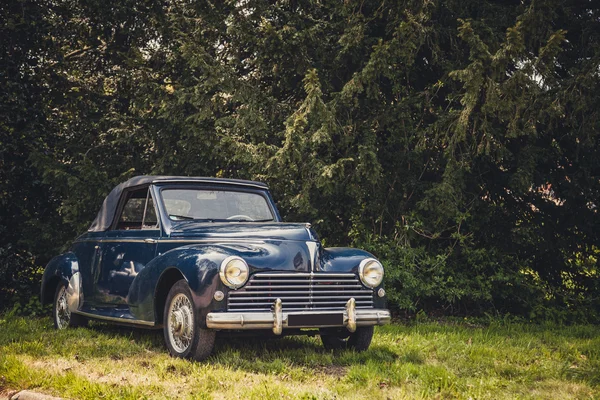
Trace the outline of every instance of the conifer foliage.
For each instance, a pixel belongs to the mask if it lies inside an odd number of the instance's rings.
[[[384,261],[390,306],[401,313],[477,314],[496,313],[562,321],[600,321],[600,203],[600,4],[583,0],[506,2],[465,0],[433,1],[234,0],[193,2],[167,1],[8,0],[1,5],[0,78],[3,89],[0,98],[0,203],[1,207],[0,284],[3,304],[22,295],[39,280],[39,268],[88,226],[104,196],[114,184],[136,174],[198,175],[256,179],[269,183],[286,221],[312,221],[326,245],[351,245],[368,249]]]

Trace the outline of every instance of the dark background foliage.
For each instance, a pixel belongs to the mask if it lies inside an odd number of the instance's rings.
[[[88,226],[107,192],[117,183],[137,174],[175,174],[259,179],[269,183],[286,221],[312,221],[326,245],[349,245],[367,248],[384,261],[391,308],[406,316],[421,310],[434,315],[514,314],[524,318],[598,322],[600,315],[599,244],[600,158],[600,4],[584,0],[507,2],[489,1],[416,1],[250,0],[185,2],[181,1],[9,0],[0,4],[0,235],[0,300],[3,307],[30,300],[45,264]]]

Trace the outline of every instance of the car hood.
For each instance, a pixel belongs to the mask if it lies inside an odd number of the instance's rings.
[[[170,236],[174,238],[202,238],[211,239],[218,238],[229,239],[236,238],[253,239],[265,240],[263,239],[282,240],[310,241],[317,239],[316,235],[307,223],[291,223],[271,222],[265,223],[243,222],[234,222],[230,223],[224,222],[212,223],[189,221],[182,221],[173,225]]]

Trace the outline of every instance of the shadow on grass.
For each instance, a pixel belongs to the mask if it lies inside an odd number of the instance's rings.
[[[321,343],[319,337],[295,336],[274,337],[270,336],[252,336],[236,337],[218,333],[213,354],[203,363],[222,366],[251,373],[265,373],[269,374],[286,373],[290,368],[309,369],[335,376],[344,376],[346,367],[360,363],[374,363],[384,365],[388,365],[398,360],[399,355],[386,345],[372,344],[368,351],[360,353],[351,350],[335,351],[326,350]],[[132,341],[138,341],[142,343],[151,344],[151,351],[168,353],[163,341],[162,330],[151,330],[135,329],[99,323],[90,324],[90,329],[102,334],[112,336],[121,336]],[[417,361],[415,357],[409,356],[413,361]]]
[[[223,365],[235,369],[253,373],[280,374],[295,370],[304,371],[304,374],[308,370],[338,377],[344,376],[348,367],[359,364],[374,364],[384,366],[393,364],[400,357],[389,346],[374,344],[365,352],[356,352],[351,350],[333,351],[326,349],[322,346],[319,337],[290,336],[278,339],[246,338],[223,338],[217,342],[214,354],[208,362]]]
[[[275,373],[284,371],[288,367],[309,368],[315,368],[329,374],[338,375],[342,374],[338,367],[350,366],[359,363],[371,362],[380,363],[392,363],[400,357],[389,346],[374,344],[365,352],[359,353],[350,350],[338,351],[327,350],[322,346],[319,337],[295,336],[274,337],[270,336],[251,336],[237,337],[218,333],[213,353],[205,363],[221,365],[254,373]],[[121,338],[129,342],[140,351],[149,350],[154,352],[168,354],[164,342],[162,330],[150,330],[126,327],[103,323],[93,322],[87,329],[101,336]],[[117,356],[112,349],[105,356],[113,357]],[[415,357],[409,356],[413,361],[417,361]]]

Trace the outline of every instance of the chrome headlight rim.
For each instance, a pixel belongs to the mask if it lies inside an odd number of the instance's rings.
[[[219,269],[219,275],[221,280],[224,285],[231,289],[237,289],[245,285],[249,278],[249,268],[247,263],[242,257],[236,256],[227,256],[221,263]],[[227,266],[233,261],[241,261],[245,268],[245,280],[238,282],[232,282],[227,279]]]
[[[362,283],[366,286],[372,289],[376,288],[382,284],[384,275],[384,270],[383,266],[380,261],[374,258],[367,258],[363,259],[359,265],[359,277]],[[379,266],[381,272],[376,282],[372,281],[368,281],[365,277],[364,273],[366,268],[373,263]]]

